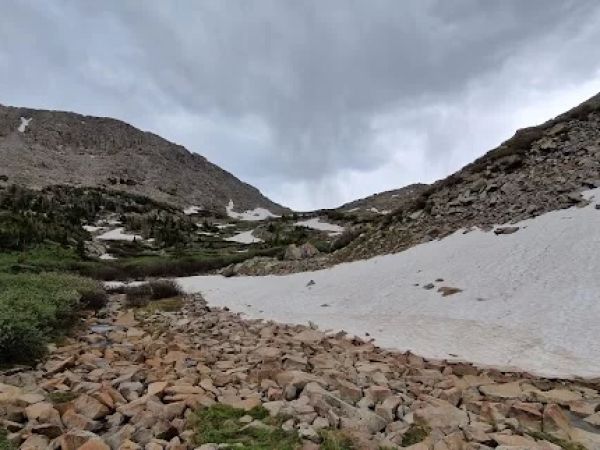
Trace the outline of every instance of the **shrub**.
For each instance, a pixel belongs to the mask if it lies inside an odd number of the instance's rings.
[[[149,283],[152,292],[151,297],[152,300],[158,300],[168,298],[176,297],[182,295],[182,290],[176,282],[172,280],[154,280]]]
[[[422,425],[412,424],[404,435],[402,439],[402,446],[407,447],[421,442],[428,436],[431,431],[429,427]]]
[[[83,291],[81,294],[80,302],[83,308],[96,311],[105,307],[108,301],[108,296],[106,291],[99,286],[97,288]]]
[[[72,275],[49,274],[34,275],[30,274],[20,274],[16,275],[0,274],[0,364],[23,363],[30,363],[42,357],[46,350],[46,345],[50,340],[61,336],[68,332],[76,320],[81,306],[80,300],[83,292],[93,291],[97,286],[96,282]]]
[[[149,302],[151,298],[152,294],[152,290],[148,283],[138,285],[130,286],[125,289],[126,299],[126,305],[129,307],[141,307],[146,306]]]
[[[68,403],[78,398],[78,394],[70,391],[66,392],[57,391],[49,393],[47,397],[49,401],[55,404],[61,404]]]
[[[142,279],[153,277],[178,277],[196,275],[211,272],[256,256],[268,256],[277,257],[283,253],[283,247],[272,247],[243,253],[229,254],[213,256],[199,255],[194,255],[179,257],[159,257],[134,259],[129,261],[103,262],[85,262],[73,264],[72,269],[83,275],[98,280],[110,281],[119,280]]]
[[[235,449],[246,450],[293,450],[299,448],[300,440],[296,432],[292,431],[288,432],[281,429],[281,423],[273,419],[268,418],[268,412],[262,407],[254,408],[249,412],[221,404],[217,404],[207,408],[201,409],[195,413],[190,422],[195,432],[194,440],[198,446],[206,443],[227,444],[235,444]],[[238,421],[244,415],[248,415],[272,427],[248,427]]]
[[[339,236],[332,242],[330,251],[335,251],[345,247],[353,241],[360,236],[360,235],[364,230],[361,226],[347,229]]]

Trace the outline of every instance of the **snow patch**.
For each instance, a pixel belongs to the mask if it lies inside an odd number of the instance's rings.
[[[198,206],[191,206],[189,207],[184,209],[183,211],[185,215],[191,215],[199,213],[201,210],[202,212],[202,208]]]
[[[28,118],[20,117],[20,124],[18,128],[18,131],[22,133],[24,133],[32,119],[33,118]]]
[[[87,225],[84,225],[82,228],[86,231],[87,231],[91,233],[99,231],[103,229],[103,227]]]
[[[113,260],[118,259],[112,255],[108,254],[109,253],[105,253],[99,256],[100,261],[101,260]]]
[[[177,281],[188,292],[202,292],[210,304],[246,313],[249,317],[296,323],[314,322],[323,328],[342,329],[362,337],[367,331],[381,346],[411,351],[429,358],[466,360],[481,365],[524,370],[551,377],[600,377],[600,341],[596,338],[600,318],[600,251],[600,212],[592,206],[556,211],[515,224],[520,230],[507,236],[477,230],[464,234],[460,230],[444,239],[421,244],[403,252],[345,264],[321,271],[280,276],[225,278],[217,275],[182,278]],[[462,292],[442,298],[437,289],[443,286],[461,288]],[[585,195],[600,197],[600,188]],[[435,289],[422,289],[427,283],[435,283]],[[306,287],[309,280],[314,280],[314,285]]]
[[[374,207],[372,207],[367,210],[369,211],[378,214],[388,214],[392,211],[388,210],[380,210]]]
[[[239,220],[250,221],[257,221],[264,220],[268,218],[276,218],[281,217],[274,214],[267,209],[258,207],[252,210],[248,210],[240,213],[233,211],[234,205],[233,199],[232,201],[231,199],[226,207],[226,211],[228,216]]]
[[[129,234],[124,232],[124,227],[114,229],[102,234],[97,237],[98,240],[117,241],[132,241],[136,240],[138,241],[142,240],[142,236],[134,234]]]
[[[334,224],[323,221],[317,217],[297,222],[293,225],[308,228],[328,232],[332,234],[339,234],[344,231],[344,227]]]
[[[263,242],[263,240],[252,235],[253,229],[249,231],[242,232],[230,237],[223,239],[226,241],[235,242],[245,244],[249,244]]]

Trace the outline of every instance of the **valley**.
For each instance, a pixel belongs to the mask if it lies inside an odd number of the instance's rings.
[[[335,208],[296,213],[267,199],[255,189],[212,166],[172,144],[115,120],[6,107],[1,117],[0,153],[7,162],[0,170],[0,448],[82,450],[300,449],[525,450],[600,449],[600,354],[595,331],[599,316],[598,245],[600,241],[600,95],[537,127],[525,129],[458,172],[429,185],[413,185],[354,201]],[[147,165],[168,159],[173,172],[196,168],[182,177],[223,177],[209,189],[165,190],[151,169],[125,175],[123,161],[133,153]],[[84,163],[94,167],[76,178],[68,176]],[[118,157],[104,159],[98,172],[94,161],[112,150]],[[69,171],[50,164],[58,154]]]

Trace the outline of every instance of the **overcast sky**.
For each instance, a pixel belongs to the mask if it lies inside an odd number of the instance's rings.
[[[596,0],[472,0],[176,0],[0,0],[0,104],[64,110],[118,118],[183,145],[261,189],[269,198],[297,209],[332,207],[359,197],[419,181],[430,182],[449,174],[512,135],[515,129],[544,121],[600,91],[600,3]]]

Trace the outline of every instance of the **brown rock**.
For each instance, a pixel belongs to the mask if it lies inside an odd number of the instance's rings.
[[[548,391],[537,391],[536,396],[542,401],[546,403],[553,403],[566,406],[573,402],[577,402],[582,400],[583,398],[582,394],[578,392],[566,389],[555,389]]]
[[[98,436],[92,432],[80,430],[70,430],[61,436],[60,439],[61,450],[77,450],[88,442],[92,440],[97,441],[101,439]]]
[[[414,418],[417,423],[422,423],[427,425],[433,429],[438,429],[447,434],[460,428],[465,426],[468,422],[468,417],[465,411],[459,409],[447,402],[440,400],[438,400],[435,405],[423,407],[414,411]]]
[[[362,397],[362,389],[353,383],[342,379],[338,379],[337,382],[337,387],[340,392],[340,396],[343,400],[353,404],[356,404]]]
[[[53,374],[60,372],[64,370],[75,362],[75,358],[76,357],[72,356],[62,360],[51,360],[47,362],[44,366],[44,368],[48,374],[52,375]]]
[[[561,408],[555,404],[549,404],[544,408],[543,415],[543,431],[559,438],[568,440],[571,429],[570,421]]]
[[[512,382],[510,383],[496,384],[484,385],[479,388],[480,392],[486,396],[496,400],[523,398],[523,392],[519,382]]]
[[[295,340],[305,344],[315,344],[324,340],[326,336],[323,332],[316,330],[310,329],[306,329],[299,333],[294,336]]]
[[[388,387],[384,386],[371,386],[365,390],[365,396],[371,399],[375,403],[379,403],[383,401],[392,395],[391,391]]]
[[[76,411],[80,414],[90,419],[94,420],[103,418],[111,412],[108,407],[89,395],[83,394],[78,397],[73,404]]]
[[[106,444],[100,439],[92,439],[83,444],[80,448],[79,446],[78,450],[110,450],[110,447]]]
[[[45,436],[35,435],[35,434],[28,437],[20,446],[20,450],[45,450],[49,448],[49,439]]]
[[[90,419],[82,415],[77,413],[73,409],[69,409],[62,415],[62,420],[64,424],[67,429],[78,429],[90,431],[95,430],[97,423]]]
[[[46,402],[43,402],[31,405],[25,408],[25,413],[29,421],[36,421],[40,423],[47,423],[62,426],[62,424],[59,412],[54,408],[52,404]]]

